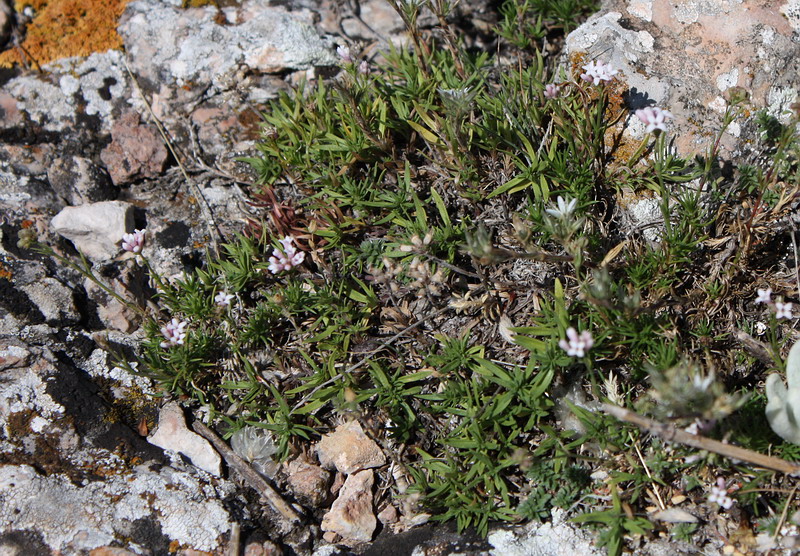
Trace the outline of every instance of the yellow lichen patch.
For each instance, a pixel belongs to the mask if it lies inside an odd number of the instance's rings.
[[[8,67],[12,65],[26,63],[30,66],[37,67],[61,58],[76,56],[86,56],[94,52],[99,52],[122,47],[122,40],[116,31],[118,21],[123,12],[128,0],[28,0],[16,3],[18,12],[28,5],[34,9],[35,16],[26,28],[21,48],[12,47],[0,54],[0,67]]]

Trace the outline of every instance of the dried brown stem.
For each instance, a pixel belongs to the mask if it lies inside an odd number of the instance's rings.
[[[221,455],[229,466],[236,470],[249,485],[261,494],[268,504],[285,519],[280,525],[282,531],[287,532],[293,530],[293,525],[301,521],[301,517],[270,485],[265,479],[254,470],[220,438],[200,421],[195,421],[191,426],[196,432],[208,440]]]
[[[602,404],[603,411],[623,421],[631,423],[669,442],[675,442],[721,455],[733,459],[737,459],[760,467],[785,473],[794,476],[800,476],[800,466],[784,460],[728,444],[699,435],[692,434],[671,425],[665,424],[643,416],[623,408],[609,404]]]

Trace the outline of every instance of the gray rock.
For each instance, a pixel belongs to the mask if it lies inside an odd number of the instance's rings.
[[[5,169],[0,164],[0,211],[7,215],[17,211],[27,219],[33,207],[43,210],[56,210],[63,206],[51,189],[44,183],[27,175],[21,174],[10,169]]]
[[[592,535],[588,531],[581,529],[569,522],[565,511],[560,509],[554,509],[551,522],[543,523],[533,522],[526,526],[511,530],[507,529],[497,529],[490,531],[487,540],[494,548],[489,552],[493,556],[571,556],[577,554],[584,556],[599,556],[606,552],[595,548]]]
[[[203,437],[191,431],[187,428],[183,412],[178,404],[174,402],[170,402],[161,409],[157,430],[147,440],[151,443],[165,450],[170,450],[181,453],[191,460],[194,465],[216,476],[221,476],[221,459],[219,455]]]
[[[91,550],[136,535],[136,524],[153,523],[166,538],[163,554],[170,541],[208,551],[219,549],[230,526],[228,514],[216,498],[215,490],[188,474],[166,467],[153,471],[145,466],[138,467],[133,474],[117,474],[99,482],[91,482],[78,486],[63,475],[42,476],[28,465],[5,465],[0,468],[0,526],[5,531],[28,531],[40,535],[44,543],[55,552],[67,554],[84,554]],[[106,461],[97,461],[98,465],[114,466],[120,464],[119,458],[106,452]],[[135,541],[128,546],[138,553],[144,553]]]
[[[335,431],[324,436],[317,445],[316,449],[321,465],[328,469],[335,469],[344,474],[349,474],[364,469],[379,467],[386,463],[386,458],[378,445],[366,435],[358,421],[351,421],[337,427]]]
[[[368,469],[354,473],[348,477],[331,508],[324,516],[321,527],[323,531],[333,532],[343,537],[343,543],[351,546],[356,544],[370,541],[377,525],[377,519],[373,511],[372,496],[372,489],[374,481],[374,472]]]
[[[76,324],[80,319],[80,313],[75,305],[72,290],[54,278],[45,276],[36,281],[20,286],[20,288],[37,307],[44,317],[46,322],[61,326],[68,324]]]
[[[55,159],[47,170],[48,181],[55,192],[69,205],[80,205],[88,203],[112,200],[115,198],[115,192],[108,175],[102,168],[94,164],[91,160],[77,156],[68,156]]]
[[[105,131],[114,122],[114,118],[130,101],[130,89],[128,76],[124,62],[124,54],[117,50],[110,50],[105,52],[92,54],[85,58],[78,57],[59,60],[47,66],[47,70],[58,76],[58,82],[63,95],[82,107],[83,115],[97,117]]]
[[[57,214],[51,222],[52,229],[60,235],[72,241],[79,250],[89,258],[95,261],[103,261],[110,260],[120,252],[120,243],[124,234],[133,231],[133,205],[120,201],[107,201],[74,207],[66,207]]]
[[[797,23],[759,0],[742,0],[727,2],[692,0],[671,3],[652,0],[606,0],[601,11],[567,37],[567,55],[572,61],[577,56],[585,56],[586,61],[600,59],[621,70],[617,78],[625,82],[628,92],[626,100],[630,110],[654,105],[672,112],[676,118],[668,125],[679,153],[686,154],[704,152],[714,139],[728,103],[727,95],[733,86],[745,87],[755,108],[768,108],[770,113],[786,121],[788,105],[797,99],[798,89],[796,79],[800,66],[800,44],[797,40]],[[723,150],[732,153],[749,138],[742,135],[747,119],[743,118],[731,125],[721,141]],[[643,135],[643,127],[635,117],[627,120],[633,138]]]
[[[226,80],[241,64],[260,72],[276,72],[292,69],[298,70],[337,64],[331,46],[322,40],[311,25],[313,14],[307,11],[290,12],[280,7],[272,7],[266,0],[249,0],[225,10],[226,25],[217,22],[217,11],[214,7],[182,9],[158,0],[139,0],[128,4],[120,23],[119,30],[131,59],[131,64],[136,73],[154,83],[175,83],[182,85],[192,82],[209,83],[216,92],[230,87]]]
[[[3,371],[3,379],[0,383],[0,424],[5,430],[0,430],[5,438],[10,438],[13,433],[8,429],[11,415],[33,410],[40,418],[47,420],[61,419],[65,412],[64,406],[57,402],[47,391],[47,385],[57,373],[50,353],[43,357],[32,357],[30,349],[26,348],[27,354],[24,361]],[[9,350],[9,346],[3,350]]]

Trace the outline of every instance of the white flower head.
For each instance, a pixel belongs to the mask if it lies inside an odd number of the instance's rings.
[[[666,118],[673,118],[673,116],[669,111],[661,109],[657,107],[647,107],[635,111],[635,115],[646,125],[646,133],[650,133],[656,130],[662,131],[666,131]]]
[[[563,339],[559,341],[559,346],[566,352],[568,356],[575,357],[583,357],[586,353],[593,345],[594,341],[590,332],[585,330],[579,334],[572,326],[565,331],[569,341]]]
[[[179,321],[175,318],[174,318],[163,327],[160,330],[165,339],[166,340],[160,343],[161,348],[167,348],[183,344],[187,334],[186,329],[188,325],[188,321]]]
[[[367,60],[363,60],[359,63],[358,68],[358,73],[362,75],[369,75],[370,73],[370,66],[368,61]]]
[[[584,81],[593,82],[594,85],[598,85],[602,81],[611,81],[613,78],[619,71],[613,67],[610,63],[605,63],[601,61],[593,61],[581,67],[586,71],[580,76]]]
[[[725,481],[722,477],[718,477],[716,486],[712,486],[708,498],[709,503],[715,503],[725,509],[729,509],[735,501],[729,497],[727,489],[725,485]]]
[[[770,304],[772,300],[771,299],[772,291],[769,287],[765,289],[757,289],[757,297],[754,303],[761,303]]]
[[[577,199],[573,199],[566,201],[563,197],[559,196],[557,198],[557,207],[545,209],[547,213],[556,218],[567,219],[572,216],[577,204]]]
[[[794,318],[792,311],[792,303],[787,303],[777,302],[773,305],[775,305],[775,319],[785,319],[789,320]]]
[[[122,235],[122,249],[137,254],[141,253],[145,240],[145,231],[136,229],[133,233],[127,233]]]
[[[294,239],[290,236],[287,236],[282,239],[279,242],[283,248],[283,252],[275,248],[272,255],[269,259],[269,271],[275,275],[282,271],[286,271],[290,270],[294,267],[299,265],[304,261],[305,253],[297,250],[293,243]]]
[[[216,305],[222,306],[226,306],[230,305],[230,301],[234,298],[234,294],[229,294],[225,291],[221,291],[217,293],[214,299]]]

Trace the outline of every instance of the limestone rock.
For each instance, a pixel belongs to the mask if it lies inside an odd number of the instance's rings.
[[[586,61],[599,59],[621,70],[617,77],[625,82],[628,90],[625,99],[630,110],[651,106],[669,110],[676,116],[668,125],[679,153],[686,155],[705,151],[719,129],[727,104],[726,95],[733,86],[745,87],[755,108],[767,108],[771,114],[786,121],[788,106],[798,98],[796,77],[800,68],[800,48],[792,22],[776,9],[777,2],[758,0],[743,0],[728,2],[710,2],[703,0],[668,2],[656,0],[605,0],[602,10],[566,38],[567,57],[585,56]],[[744,119],[734,122],[723,136],[721,147],[730,154],[748,139],[742,135],[748,122]],[[634,139],[644,133],[636,117],[625,120]]]
[[[39,280],[19,287],[37,307],[44,317],[46,322],[62,326],[66,324],[76,324],[80,319],[80,314],[75,306],[72,290],[54,278],[45,276]]]
[[[312,26],[313,14],[306,10],[288,11],[282,7],[270,6],[266,0],[250,0],[222,9],[224,21],[220,21],[220,13],[213,7],[184,9],[156,0],[138,0],[128,5],[120,23],[119,30],[135,71],[154,83],[167,82],[182,85],[191,82],[211,83],[212,89],[223,90],[230,87],[226,82],[242,64],[257,72],[279,72],[288,69],[306,69],[317,66],[330,66],[336,64],[332,46],[321,39]]]
[[[335,469],[344,474],[349,474],[359,470],[384,466],[386,459],[379,446],[365,434],[360,424],[356,421],[351,421],[336,428],[335,432],[326,435],[321,439],[316,448],[321,465],[328,469]]]
[[[90,482],[78,487],[63,475],[43,476],[27,465],[6,465],[0,467],[0,527],[5,531],[35,531],[53,553],[84,554],[95,548],[104,547],[136,534],[136,524],[145,525],[156,516],[160,516],[160,533],[166,537],[157,553],[166,554],[171,540],[206,550],[218,549],[222,535],[230,529],[227,513],[219,501],[211,498],[196,479],[167,467],[154,472],[141,465],[134,474],[113,475],[104,481]],[[52,553],[48,551],[27,553]]]
[[[159,421],[156,431],[148,438],[148,442],[164,449],[179,452],[191,460],[194,465],[216,476],[221,476],[221,458],[205,439],[187,428],[183,412],[178,404],[174,402],[170,402],[163,407],[159,415]]]
[[[80,205],[93,202],[113,200],[115,193],[107,173],[101,168],[88,159],[77,156],[68,156],[56,158],[47,170],[48,181],[55,192],[70,205]]]
[[[78,249],[91,259],[97,261],[109,260],[120,252],[120,243],[124,234],[133,230],[133,206],[129,203],[118,201],[107,201],[74,207],[67,207],[60,211],[51,221],[51,225],[55,232],[73,242]]]
[[[374,481],[374,474],[372,470],[367,469],[352,474],[348,477],[337,498],[328,512],[324,515],[321,527],[323,531],[333,532],[343,537],[344,544],[350,545],[370,541],[377,525],[377,519],[374,514],[372,502],[372,489]]]
[[[569,522],[565,511],[560,509],[554,509],[552,513],[552,521],[545,523],[533,522],[526,526],[514,530],[496,529],[490,532],[487,538],[488,542],[494,547],[491,553],[506,556],[540,555],[555,556],[571,556],[577,554],[585,556],[599,556],[606,551],[595,548],[591,533]]]
[[[107,169],[112,181],[115,185],[126,184],[141,178],[152,178],[158,176],[164,170],[168,157],[168,151],[158,132],[152,127],[141,123],[139,114],[135,112],[128,112],[115,123],[111,130],[112,142],[102,151],[100,156]]]
[[[318,507],[325,501],[329,494],[328,487],[330,480],[330,474],[320,467],[298,459],[287,463],[285,469],[288,479],[289,487],[295,495],[302,502],[307,504],[311,507]]]

